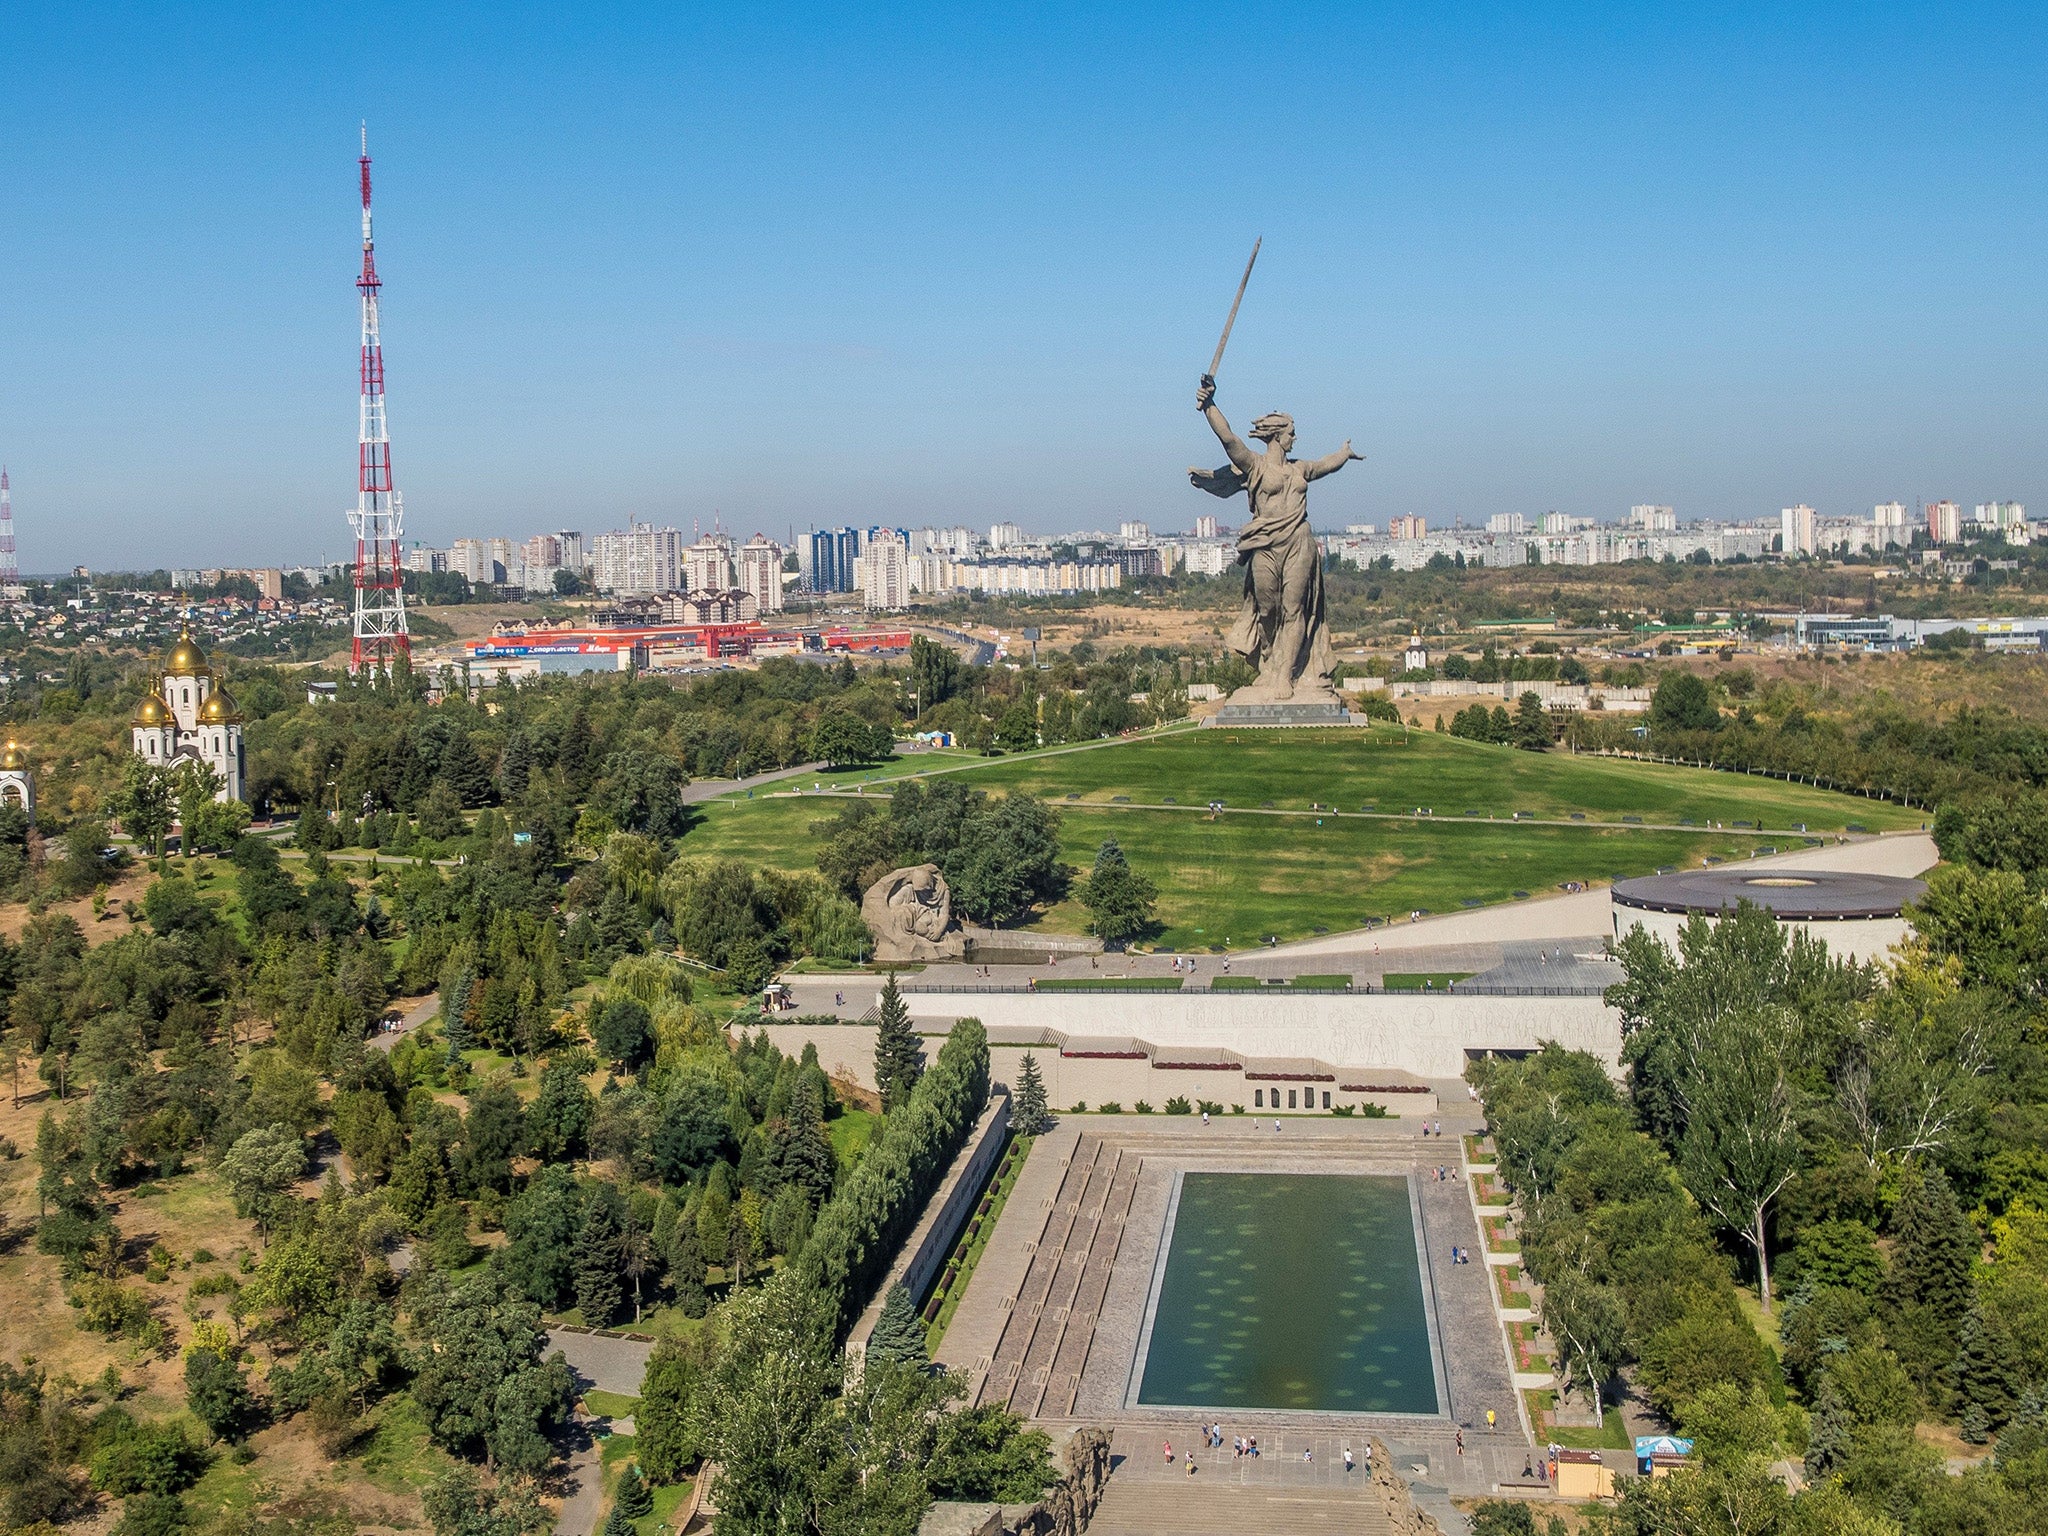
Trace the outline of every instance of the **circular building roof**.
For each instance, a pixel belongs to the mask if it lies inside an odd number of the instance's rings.
[[[1745,900],[1767,909],[1782,920],[1817,921],[1895,917],[1925,894],[1926,884],[1918,879],[1872,874],[1801,870],[1769,866],[1761,868],[1720,868],[1696,870],[1618,881],[1611,890],[1616,905],[1666,913],[1714,915],[1732,909]]]
[[[132,717],[132,723],[137,726],[154,727],[163,725],[171,718],[170,713],[161,697],[153,691],[144,695],[139,701]]]
[[[239,723],[243,717],[232,698],[224,688],[215,687],[199,710],[198,717],[200,723],[209,724]]]
[[[25,769],[28,762],[26,754],[13,739],[6,741],[4,750],[0,750],[0,770],[17,771]]]
[[[165,670],[167,674],[174,676],[196,675],[205,668],[206,662],[205,654],[193,637],[190,628],[182,628],[178,638],[167,656]]]

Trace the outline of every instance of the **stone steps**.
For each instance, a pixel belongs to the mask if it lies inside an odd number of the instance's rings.
[[[980,1403],[1010,1406],[1017,1392],[1024,1365],[1069,1236],[1081,1210],[1084,1193],[1103,1145],[1094,1137],[1084,1137],[1076,1143],[1061,1182],[1049,1206],[1044,1226],[976,1399]]]
[[[1362,1491],[1274,1486],[1247,1486],[1209,1479],[1205,1472],[1183,1479],[1111,1477],[1089,1529],[1091,1536],[1321,1536],[1341,1532],[1351,1536],[1373,1536],[1396,1529],[1369,1483],[1361,1483]]]
[[[1075,1219],[1057,1257],[1055,1274],[1022,1364],[1018,1389],[1012,1398],[1011,1407],[1029,1417],[1039,1415],[1052,1380],[1054,1367],[1083,1287],[1088,1261],[1123,1158],[1121,1148],[1096,1158]]]
[[[1072,1414],[1134,1195],[1142,1162],[1138,1157],[1120,1158],[1082,1270],[1080,1285],[1065,1323],[1046,1389],[1037,1410],[1039,1414],[1064,1417]]]

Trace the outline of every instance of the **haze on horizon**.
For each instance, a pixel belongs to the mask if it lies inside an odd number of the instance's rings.
[[[2039,7],[1828,7],[1666,14],[1584,8],[1447,16],[1419,7],[1133,7],[1036,15],[1012,6],[627,15],[358,5],[310,16],[24,3],[1,14],[0,455],[12,472],[24,570],[339,559],[354,498],[358,120],[370,120],[394,458],[411,540],[623,526],[629,516],[744,532],[869,523],[1182,528],[1215,507],[1182,473],[1217,456],[1191,400],[1253,236],[1266,242],[1222,372],[1219,402],[1239,426],[1262,409],[1292,410],[1308,455],[1353,438],[1368,462],[1316,487],[1316,525],[1557,510],[1609,519],[1646,500],[1695,516],[1748,519],[1800,500],[1837,515],[1894,498],[2048,501],[2043,309],[2048,30]]]

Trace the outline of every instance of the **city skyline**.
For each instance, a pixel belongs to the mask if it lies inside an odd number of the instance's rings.
[[[358,14],[246,26],[162,9],[112,22],[66,9],[19,10],[0,23],[13,77],[1,118],[13,170],[0,250],[16,277],[0,307],[0,428],[29,572],[342,559],[354,486],[356,122],[367,115],[378,150],[379,256],[408,537],[443,547],[457,537],[646,521],[770,534],[856,524],[1188,529],[1199,514],[1180,470],[1211,457],[1191,395],[1251,234],[1267,238],[1220,383],[1228,414],[1292,409],[1310,454],[1352,437],[1370,462],[1326,490],[1318,526],[1562,512],[1616,522],[1636,503],[1675,505],[1681,518],[1764,520],[1795,504],[1843,517],[1891,500],[2048,502],[2040,375],[2041,20],[2029,12],[1829,11],[1734,25],[1709,18],[1427,22],[1384,11],[1305,9],[1252,30],[1222,8],[1047,21],[947,15],[885,20],[807,9],[768,20],[544,22],[509,14],[480,36],[450,14],[371,11],[399,40],[364,86]],[[1248,47],[1294,66],[1217,91]],[[1906,72],[1925,111],[1883,112],[1873,91]]]

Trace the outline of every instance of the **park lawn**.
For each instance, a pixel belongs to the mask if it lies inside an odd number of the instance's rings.
[[[868,1146],[882,1117],[877,1112],[847,1107],[826,1123],[826,1130],[839,1166],[843,1168],[851,1168]]]
[[[1209,983],[1211,990],[1227,991],[1290,990],[1346,990],[1354,983],[1350,975],[1306,975],[1285,979],[1238,976],[1215,976]]]
[[[612,1419],[632,1417],[635,1413],[640,1401],[638,1397],[596,1389],[583,1393],[582,1400],[590,1414]]]
[[[1748,834],[1653,827],[1636,828],[1423,819],[1329,818],[1235,815],[1087,804],[1062,806],[1061,844],[1063,861],[1086,870],[1103,839],[1115,837],[1135,867],[1159,886],[1157,943],[1179,949],[1246,947],[1270,936],[1285,940],[1359,927],[1369,918],[1396,918],[1418,908],[1439,913],[1556,889],[1566,881],[1593,882],[1700,864],[1707,855],[1739,860],[1755,847],[1783,841]],[[680,845],[690,856],[725,857],[792,871],[814,869],[817,844],[808,829],[824,807],[790,799],[714,805]],[[1071,897],[1040,917],[1041,931],[1078,935],[1089,914]]]
[[[1540,819],[1567,819],[1576,811],[1595,821],[1640,816],[1651,825],[1747,821],[1781,833],[1802,822],[1815,831],[1841,831],[1853,823],[1874,831],[1919,827],[1925,813],[1890,803],[1767,778],[1554,751],[1538,753],[1382,725],[1326,731],[1206,729],[1139,738],[1085,751],[1046,749],[961,770],[979,788],[1018,790],[1059,800],[1076,793],[1085,801],[1128,795],[1133,803],[1158,805],[1170,797],[1196,808],[1218,799],[1234,809],[1310,810],[1318,804],[1354,814],[1367,803],[1388,814],[1428,808],[1441,817],[1509,818],[1518,810]]]
[[[1035,984],[1038,991],[1076,991],[1089,992],[1114,990],[1121,991],[1171,992],[1180,990],[1183,983],[1176,977],[1122,977],[1091,975],[1071,978],[1038,978]]]

